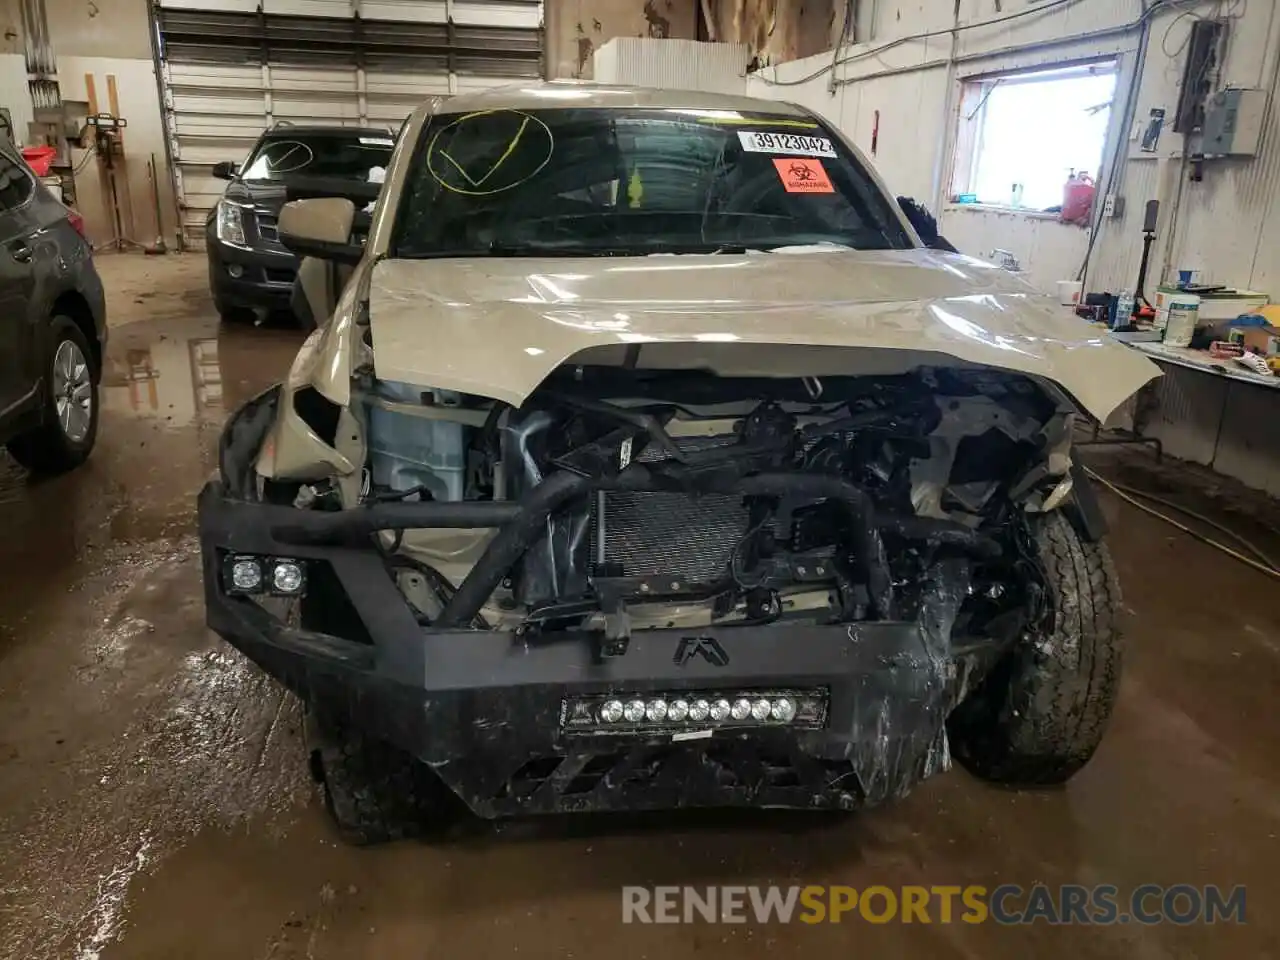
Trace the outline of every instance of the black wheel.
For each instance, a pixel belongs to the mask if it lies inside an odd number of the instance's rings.
[[[1009,653],[974,692],[957,708],[948,722],[953,753],[969,771],[992,781],[1022,785],[1044,785],[1065,782],[1088,762],[1102,739],[1118,693],[1123,646],[1117,622],[1121,600],[1118,580],[1106,544],[1083,541],[1067,517],[1059,511],[1035,521],[1034,536],[1046,578],[1051,608],[1050,623]]]
[[[452,796],[431,770],[398,748],[348,729],[344,729],[311,711],[308,718],[311,775],[323,786],[326,806],[343,840],[358,847],[427,835],[444,827],[452,816]]]
[[[51,325],[51,349],[46,360],[44,405],[40,426],[8,442],[8,450],[15,459],[34,474],[56,474],[75,468],[86,460],[93,448],[98,428],[100,372],[93,359],[93,353],[83,332],[69,317],[55,316]]]
[[[251,312],[244,308],[233,306],[221,300],[215,298],[214,302],[215,308],[222,322],[227,324],[238,323],[246,320],[252,316]]]

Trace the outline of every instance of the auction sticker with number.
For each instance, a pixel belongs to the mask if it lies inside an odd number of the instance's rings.
[[[774,159],[773,161],[787,193],[835,193],[834,188],[824,168],[819,160],[803,158]]]
[[[743,150],[749,152],[790,155],[819,156],[835,158],[837,155],[829,139],[822,137],[762,132],[738,131]]]

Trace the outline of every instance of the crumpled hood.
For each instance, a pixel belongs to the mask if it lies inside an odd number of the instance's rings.
[[[972,258],[923,250],[872,252],[811,249],[789,253],[619,258],[486,258],[382,261],[373,268],[369,298],[375,369],[380,378],[487,396],[518,406],[559,365],[588,349],[594,362],[621,362],[623,356],[642,367],[703,367],[734,375],[816,376],[899,370],[947,361],[990,366],[1033,375],[1055,383],[1100,421],[1160,372],[1154,364],[1080,320],[1008,272]]]

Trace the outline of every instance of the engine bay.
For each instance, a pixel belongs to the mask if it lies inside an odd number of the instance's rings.
[[[568,366],[557,371],[518,409],[478,398],[370,381],[365,388],[369,459],[361,495],[369,502],[436,500],[527,503],[559,483],[565,494],[521,531],[405,530],[382,535],[402,589],[424,624],[508,630],[529,636],[549,631],[593,631],[623,650],[631,630],[793,620],[824,623],[916,619],[923,589],[944,562],[963,572],[967,614],[984,633],[1020,629],[1000,618],[1027,615],[1037,579],[1026,560],[1025,524],[1028,514],[1055,508],[1069,491],[1071,408],[1033,379],[1001,371],[942,367],[889,376],[782,379],[718,377],[704,372]]]

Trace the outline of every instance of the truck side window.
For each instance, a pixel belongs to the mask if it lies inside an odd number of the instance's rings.
[[[31,175],[20,162],[16,162],[4,152],[0,152],[0,210],[11,210],[23,204],[32,194],[34,187]]]

